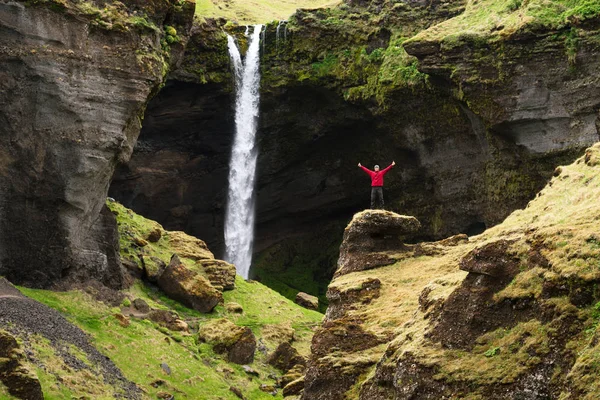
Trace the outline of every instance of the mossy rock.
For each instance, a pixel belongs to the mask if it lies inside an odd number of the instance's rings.
[[[211,312],[217,304],[221,302],[222,298],[222,293],[215,289],[205,277],[188,268],[182,263],[177,255],[174,255],[169,265],[163,273],[159,277],[157,282],[159,287],[171,298],[178,301],[187,306],[201,312]]]
[[[210,343],[213,347],[214,351],[221,354],[226,353],[229,361],[238,364],[248,364],[253,362],[256,345],[256,339],[250,328],[238,326],[226,319],[217,319],[200,326],[198,337],[200,341]]]

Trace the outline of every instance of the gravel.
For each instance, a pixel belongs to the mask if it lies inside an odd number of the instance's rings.
[[[90,368],[88,366],[64,350],[64,343],[74,345],[86,354],[88,359],[94,364],[100,366],[103,375],[106,382],[113,386],[119,387],[123,393],[121,397],[128,399],[139,399],[141,394],[140,390],[136,385],[125,378],[117,366],[107,357],[101,354],[90,342],[86,333],[66,320],[60,313],[42,304],[24,296],[5,279],[0,278],[0,326],[20,336],[26,336],[32,334],[39,334],[49,340],[58,353],[69,366],[78,369]]]

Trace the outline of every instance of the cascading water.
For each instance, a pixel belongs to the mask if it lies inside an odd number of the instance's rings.
[[[229,181],[228,200],[225,223],[226,260],[234,264],[239,274],[247,280],[249,272],[252,256],[254,233],[254,194],[257,153],[255,145],[255,137],[258,123],[260,95],[259,91],[260,77],[260,39],[263,25],[256,25],[249,39],[250,43],[243,63],[238,47],[232,37],[228,36],[228,47],[234,70],[236,86],[235,122],[236,130],[229,170]],[[250,34],[247,29],[246,35]]]
[[[285,42],[287,39],[287,25],[288,21],[286,20],[281,20],[283,21],[279,21],[279,22],[276,29],[276,49],[280,48],[279,47],[279,43],[281,39],[281,30],[283,26],[283,38]]]

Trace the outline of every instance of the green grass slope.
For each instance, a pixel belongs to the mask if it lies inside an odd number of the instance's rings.
[[[275,385],[275,376],[281,376],[281,372],[266,364],[266,357],[277,345],[293,336],[292,344],[304,357],[309,354],[313,328],[321,322],[322,315],[298,306],[260,283],[248,282],[237,276],[235,289],[224,292],[224,302],[208,315],[187,308],[163,295],[156,287],[137,281],[128,289],[122,292],[125,296],[122,305],[115,308],[97,300],[89,293],[82,291],[58,292],[20,288],[24,294],[59,311],[71,322],[90,335],[92,342],[99,351],[111,359],[122,371],[125,377],[141,387],[143,398],[155,399],[168,393],[179,399],[237,399],[229,387],[239,388],[247,399],[263,399],[282,398],[280,389],[276,397],[260,390],[260,384]],[[57,350],[41,338],[33,336],[24,347],[32,349],[38,362],[31,367],[37,372],[47,399],[91,398],[97,399],[112,398],[117,393],[100,378],[85,370],[80,371],[65,364],[56,354]],[[210,345],[198,341],[196,332],[204,323],[217,318],[226,318],[239,326],[250,327],[260,343],[268,349],[267,355],[257,349],[255,359],[251,366],[260,376],[250,377],[240,365],[233,364],[214,352]],[[175,311],[190,327],[190,332],[172,332],[149,320],[130,317],[128,326],[124,326],[116,316],[133,300],[138,298],[146,301],[152,308]],[[119,225],[123,250],[128,251],[134,246],[127,240],[134,240],[139,229],[153,229],[159,225],[113,203],[110,208],[119,209]],[[160,242],[156,250],[169,256],[175,250]],[[242,313],[227,310],[227,303],[238,303],[243,309]],[[161,366],[165,362],[172,372],[167,375]],[[0,387],[0,398],[5,398],[3,392]],[[77,356],[76,348],[70,351]]]
[[[275,20],[287,20],[298,8],[316,8],[337,5],[341,0],[196,0],[196,15],[202,18],[214,18],[223,17],[230,21],[234,21],[240,24],[251,24],[264,23]]]

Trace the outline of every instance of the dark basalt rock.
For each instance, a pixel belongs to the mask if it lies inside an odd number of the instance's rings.
[[[115,248],[114,223],[103,209],[110,180],[116,164],[129,158],[138,134],[146,103],[163,80],[161,33],[114,26],[100,27],[94,19],[79,12],[74,1],[61,2],[59,7],[51,8],[52,2],[33,5],[26,2],[9,0],[0,3],[0,150],[0,186],[2,190],[0,229],[0,275],[27,286],[47,287],[61,280],[97,279],[113,287],[123,286],[121,267]],[[148,2],[125,1],[124,12],[142,11],[159,27],[166,23],[179,22],[182,42],[187,38],[194,12],[193,4],[186,1],[181,8],[169,1]],[[148,53],[147,57],[139,56],[140,51]],[[178,57],[174,49],[173,60]]]
[[[421,226],[418,220],[411,216],[403,216],[392,212],[379,210],[367,210],[355,215],[344,231],[344,238],[340,250],[340,256],[338,262],[338,268],[334,276],[339,276],[352,272],[370,269],[391,264],[396,260],[381,252],[392,249],[397,252],[401,250],[404,239],[417,233]]]
[[[299,365],[306,366],[306,361],[303,357],[299,355],[298,351],[287,342],[282,342],[277,348],[267,359],[267,363],[279,369],[285,373],[295,366]]]
[[[43,400],[44,398],[40,382],[22,363],[24,357],[16,340],[16,338],[7,332],[0,331],[0,382],[8,389],[9,393],[17,398],[25,400]]]

